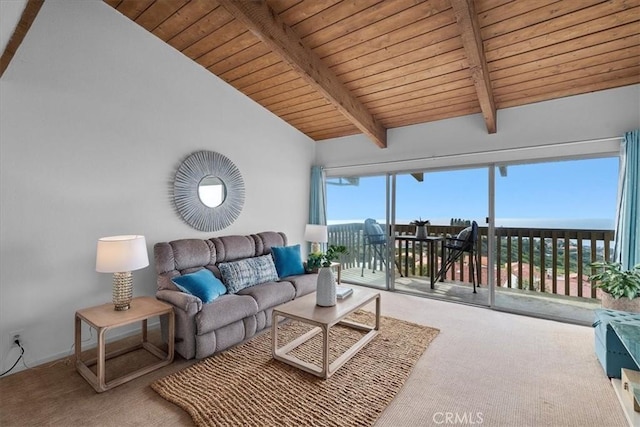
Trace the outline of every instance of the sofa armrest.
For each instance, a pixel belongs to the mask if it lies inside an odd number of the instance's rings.
[[[202,301],[197,297],[193,295],[182,292],[169,290],[160,290],[156,292],[156,298],[169,303],[184,311],[189,315],[193,315],[199,312],[202,308]]]

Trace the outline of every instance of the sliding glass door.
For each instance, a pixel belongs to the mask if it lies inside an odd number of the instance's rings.
[[[496,277],[495,308],[569,321],[588,324],[594,319],[592,310],[600,306],[599,291],[591,286],[588,276],[592,273],[591,262],[610,258],[612,250],[617,186],[618,158],[563,161],[501,167],[496,175],[495,191]]]
[[[482,305],[488,305],[486,242],[487,234],[488,180],[487,167],[480,168],[414,173],[400,173],[395,176],[395,221],[393,225],[395,244],[396,267],[393,287],[397,290],[437,298]],[[461,251],[451,246],[462,242],[474,221],[478,224],[478,237],[471,251]],[[474,279],[477,285],[475,294],[473,285]],[[461,240],[450,240],[459,236]]]
[[[493,165],[486,167],[413,173],[401,173],[368,177],[330,178],[327,182],[328,218],[331,243],[347,245],[350,254],[343,259],[343,281],[362,285],[466,303],[491,306],[497,309],[586,324],[592,320],[592,310],[600,305],[599,290],[592,288],[588,278],[593,272],[590,263],[610,258],[613,246],[618,167],[618,157],[513,165]],[[450,238],[461,237],[474,220],[479,227],[471,258],[468,250],[447,264],[452,251]],[[473,292],[473,277],[477,285]]]
[[[389,281],[387,273],[389,262],[387,250],[388,234],[388,209],[389,177],[385,175],[366,177],[333,177],[327,179],[327,221],[329,225],[329,243],[347,246],[348,254],[342,257],[342,281],[387,290]]]
[[[327,179],[327,214],[330,244],[340,244],[348,247],[349,255],[342,257],[342,281],[349,283],[480,305],[488,305],[487,244],[488,168],[481,168],[415,173],[404,173],[366,177],[332,177]],[[456,251],[449,248],[455,238],[466,234],[474,221],[478,226],[477,239],[472,246],[473,251]],[[417,235],[417,227],[424,231],[424,236]],[[473,285],[475,279],[476,293]]]

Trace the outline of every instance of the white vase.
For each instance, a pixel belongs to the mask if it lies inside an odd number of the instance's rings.
[[[316,301],[317,305],[327,307],[336,305],[336,284],[332,268],[328,267],[323,267],[318,270]]]

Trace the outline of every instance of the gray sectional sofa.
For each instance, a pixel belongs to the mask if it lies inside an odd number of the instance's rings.
[[[287,245],[286,234],[278,232],[264,232],[256,234],[217,237],[209,239],[184,239],[154,244],[154,250],[157,279],[157,298],[174,306],[176,324],[175,349],[184,359],[203,358],[251,338],[257,333],[271,326],[273,307],[315,291],[318,274],[303,274],[286,277],[279,277],[238,290],[225,284],[233,293],[226,293],[205,304],[196,296],[179,289],[172,279],[195,272],[206,269],[210,271],[224,283],[220,267],[226,268],[253,258],[249,261],[265,261],[264,256],[270,256],[272,247],[283,247]]]

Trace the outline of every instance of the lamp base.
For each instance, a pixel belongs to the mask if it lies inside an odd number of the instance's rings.
[[[118,305],[119,304],[114,305],[114,310],[117,311],[125,311],[130,309],[130,303],[126,303],[128,304],[124,304]]]
[[[320,243],[318,242],[312,242],[311,247],[311,253],[320,253],[321,251]]]
[[[121,272],[119,273],[114,273],[113,284],[113,297],[114,309],[117,311],[124,311],[129,309],[132,298],[132,272]]]

